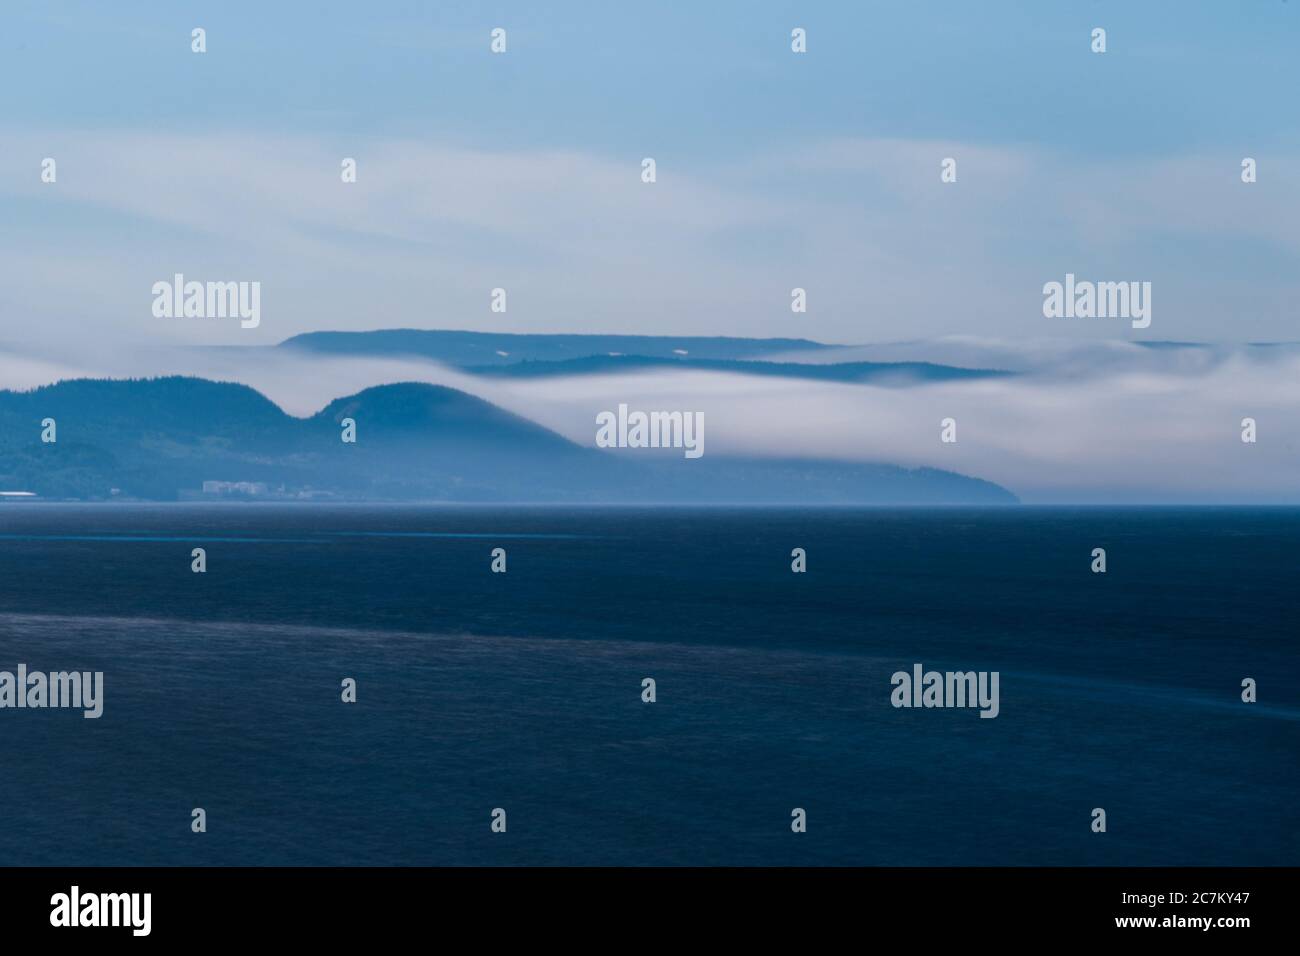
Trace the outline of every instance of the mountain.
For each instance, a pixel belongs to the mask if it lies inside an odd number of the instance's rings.
[[[690,357],[705,359],[755,359],[763,356],[824,350],[832,347],[805,339],[753,339],[749,338],[584,334],[521,334],[439,330],[394,329],[363,332],[321,331],[294,336],[279,344],[278,348],[347,355],[417,356],[456,366],[498,366],[523,361],[563,361],[613,353],[663,358]]]
[[[0,490],[31,491],[47,498],[134,498],[168,500],[203,496],[204,482],[241,483],[255,497],[335,497],[353,500],[862,504],[1014,503],[1014,495],[994,484],[945,471],[810,460],[735,459],[718,456],[695,458],[590,449],[464,392],[422,383],[387,384],[336,400],[308,419],[292,417],[248,386],[182,377],[126,380],[71,380],[26,392],[0,391]],[[41,442],[42,420],[55,418],[57,442]],[[357,442],[347,444],[340,439],[347,418],[355,423]],[[221,495],[241,492],[221,487]]]
[[[174,499],[181,488],[199,488],[204,480],[222,477],[213,470],[236,469],[244,480],[267,481],[276,475],[275,459],[296,435],[292,420],[261,394],[245,386],[190,378],[171,377],[139,380],[71,380],[25,392],[0,391],[0,489],[29,490],[50,497],[109,497],[111,487],[141,498]],[[42,420],[55,419],[57,442],[41,442]]]
[[[652,336],[638,335],[503,334],[459,331],[398,329],[363,332],[313,332],[289,338],[275,348],[336,356],[415,357],[439,362],[479,376],[526,378],[622,373],[665,368],[679,368],[826,381],[897,386],[1008,375],[1002,370],[961,368],[925,362],[816,361],[817,356],[845,348],[804,339]],[[809,358],[808,362],[790,360],[798,355]]]
[[[886,385],[905,385],[933,382],[998,377],[1010,374],[1003,371],[952,367],[925,362],[883,362],[807,363],[747,360],[668,358],[637,355],[595,356],[557,361],[526,360],[506,365],[467,366],[464,370],[473,374],[490,377],[533,378],[578,375],[627,373],[652,369],[688,369],[824,381]]]

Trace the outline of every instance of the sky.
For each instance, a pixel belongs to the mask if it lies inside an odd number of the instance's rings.
[[[1292,100],[1300,82],[1300,4],[1279,2],[707,3],[37,3],[10,0],[0,41],[1,342],[117,348],[158,341],[267,345],[302,331],[406,326],[505,330],[799,336],[851,344],[951,335],[1247,341],[1292,339],[1300,272],[1300,145]],[[1043,318],[1041,286],[1070,272],[1099,280],[1153,282],[1153,325],[1139,333],[1108,322]],[[197,279],[260,281],[264,316],[259,327],[153,317],[151,285],[178,272]],[[807,289],[808,313],[790,312],[790,289]],[[1240,160],[1256,158],[1259,181],[1240,183]],[[940,183],[939,161],[957,159],[957,183]],[[507,289],[507,313],[490,312],[490,289]],[[340,182],[342,158],[358,160],[358,182]],[[507,53],[490,53],[490,30],[507,30]],[[807,30],[807,54],[790,52],[792,28]],[[207,30],[207,53],[190,52],[190,30]],[[1090,51],[1093,27],[1107,29],[1107,53]],[[57,183],[40,182],[43,158],[57,160]],[[641,160],[656,159],[657,183],[641,183]]]
[[[30,387],[73,374],[216,374],[258,386],[293,414],[308,414],[339,394],[402,377],[456,384],[590,444],[590,411],[631,396],[710,409],[710,448],[747,453],[801,453],[952,468],[999,481],[1030,501],[1295,500],[1300,352],[1247,350],[1245,342],[1300,342],[1300,135],[1294,99],[1300,84],[1300,0],[932,2],[313,2],[5,2],[0,21],[0,387]],[[437,368],[365,361],[322,368],[186,352],[187,345],[270,345],[307,330],[399,328],[803,337],[851,346],[844,357],[925,360],[1023,370],[1016,380],[896,390],[701,375],[485,384]],[[1071,273],[1085,280],[1151,282],[1152,323],[1044,317],[1042,287]],[[154,316],[152,286],[179,273],[192,280],[260,282],[261,323]],[[937,416],[962,412],[972,441],[941,450],[933,440]],[[1255,459],[1235,459],[1242,416],[1263,416]],[[1212,358],[1138,348],[1149,341],[1218,342]],[[506,29],[507,52],[490,52],[491,30]],[[791,52],[793,28],[807,30],[807,53]],[[357,160],[357,182],[340,181],[342,159]],[[941,182],[940,162],[956,159],[957,182]],[[1256,160],[1257,182],[1241,182],[1242,158]],[[806,289],[807,313],[791,312],[794,287]],[[191,52],[193,28],[206,30],[207,53]],[[657,181],[641,182],[643,158],[655,158]],[[57,161],[57,182],[41,182],[44,158]],[[490,310],[494,288],[508,292],[505,313]],[[1095,27],[1106,29],[1106,53],[1091,51]]]

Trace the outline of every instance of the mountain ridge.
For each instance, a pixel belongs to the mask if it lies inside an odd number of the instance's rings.
[[[838,347],[802,338],[761,339],[723,336],[669,336],[575,333],[503,333],[437,329],[387,329],[356,332],[346,331],[317,331],[299,334],[280,342],[276,347],[334,354],[415,355],[452,364],[506,365],[525,359],[553,361],[616,353],[669,357],[680,354],[713,359],[753,358],[762,355],[805,351],[814,352]]]
[[[243,483],[265,497],[332,497],[349,500],[662,502],[667,503],[1014,504],[1015,495],[992,483],[947,471],[811,459],[685,458],[612,452],[580,445],[536,423],[455,388],[416,382],[374,386],[334,400],[307,419],[289,415],[259,392],[245,385],[183,376],[139,379],[72,379],[24,392],[0,391],[0,490],[32,491],[44,497],[104,499],[122,497],[162,500],[202,496],[205,482]],[[357,439],[353,445],[341,440],[343,419],[354,419]],[[55,418],[56,442],[41,442],[42,421]]]

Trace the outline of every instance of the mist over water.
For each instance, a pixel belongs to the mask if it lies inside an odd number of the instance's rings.
[[[132,377],[180,374],[250,385],[294,416],[311,416],[333,400],[376,385],[415,381],[443,385],[467,392],[557,432],[578,445],[595,446],[597,414],[611,408],[690,409],[709,422],[709,455],[778,458],[796,457],[939,468],[994,482],[1033,504],[1296,504],[1296,453],[1300,445],[1300,346],[1169,345],[1151,348],[1128,342],[1005,341],[953,338],[926,342],[903,342],[785,355],[789,361],[927,361],[1013,372],[1003,378],[881,384],[826,382],[681,368],[534,379],[485,377],[417,357],[319,354],[296,349],[149,349],[100,352],[77,359],[71,350],[60,359],[0,351],[0,386],[26,389],[68,377]],[[939,422],[951,416],[958,422],[957,443],[939,443]],[[1241,442],[1242,421],[1257,421],[1258,442]]]

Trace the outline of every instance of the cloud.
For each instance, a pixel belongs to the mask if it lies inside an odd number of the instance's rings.
[[[544,425],[583,445],[594,445],[596,414],[624,403],[643,410],[700,411],[706,416],[709,455],[818,458],[944,468],[999,482],[1030,503],[1256,503],[1297,501],[1300,448],[1300,348],[1189,347],[1156,349],[1048,342],[969,342],[947,343],[974,358],[996,353],[1024,371],[1014,377],[894,388],[682,370],[546,379],[479,378],[420,359],[349,358],[273,349],[161,349],[124,356],[89,358],[66,368],[121,377],[181,373],[249,384],[295,415],[310,415],[333,399],[378,384],[418,380],[461,389]],[[26,365],[0,353],[0,371],[34,386],[67,370],[50,362]],[[948,416],[957,420],[958,443],[940,443],[940,421]],[[1241,419],[1256,418],[1260,440],[1254,444],[1241,443]],[[919,343],[904,343],[909,358],[927,355]]]
[[[1010,488],[1029,503],[1117,503],[1296,502],[1300,495],[1296,463],[1300,458],[1300,351],[1265,358],[1237,350],[1212,363],[1192,362],[1185,368],[1156,353],[1144,369],[1135,362],[1117,370],[1074,363],[1074,375],[1060,379],[1045,373],[899,389],[685,372],[523,385],[499,399],[579,441],[587,437],[595,410],[626,402],[633,408],[702,411],[708,424],[710,454],[817,457],[945,468],[991,480]],[[1241,442],[1241,421],[1248,416],[1258,420],[1259,442]],[[940,443],[941,419],[957,420],[957,444]]]
[[[453,327],[517,331],[586,331],[803,336],[849,343],[952,336],[1105,338],[1129,333],[1103,321],[1047,320],[1041,314],[1041,285],[1072,271],[1084,278],[1153,281],[1152,339],[1272,339],[1286,335],[1300,291],[1300,239],[1289,220],[1300,199],[1300,163],[1288,155],[1262,157],[1258,184],[1241,184],[1237,157],[1212,155],[1095,160],[1028,147],[933,140],[831,138],[704,162],[658,149],[658,183],[640,182],[641,154],[615,155],[563,149],[500,150],[427,139],[343,139],[229,130],[202,133],[8,129],[0,159],[0,189],[11,204],[13,225],[0,242],[11,275],[0,295],[6,321],[30,342],[91,338],[110,348],[170,341],[260,345],[321,328]],[[262,281],[264,323],[255,331],[208,321],[154,319],[149,310],[151,284],[176,272],[201,278]],[[48,155],[59,162],[58,184],[40,183],[37,160]],[[359,182],[341,184],[338,169],[344,156],[358,159]],[[958,161],[958,182],[939,183],[939,161],[949,155]],[[809,313],[790,313],[790,289],[807,289]],[[507,289],[509,312],[489,312],[490,289]]]
[[[614,159],[563,151],[510,153],[393,140],[339,145],[303,137],[88,132],[39,134],[21,133],[0,170],[0,179],[33,219],[28,230],[5,250],[21,265],[3,303],[11,315],[40,314],[45,326],[77,323],[84,332],[108,340],[264,343],[322,327],[368,328],[426,324],[436,314],[456,326],[643,326],[688,313],[678,328],[692,328],[705,307],[723,311],[736,293],[752,284],[752,266],[704,252],[719,231],[780,223],[784,206],[702,182],[679,169],[662,168],[659,183],[640,182],[640,155]],[[174,274],[262,282],[265,322],[255,335],[210,323],[160,322],[149,313],[151,284]],[[59,163],[59,182],[44,185],[14,157],[53,156]],[[508,289],[510,312],[504,315],[489,312],[489,292],[498,286]],[[358,183],[345,186],[338,175],[343,156],[358,159]]]

